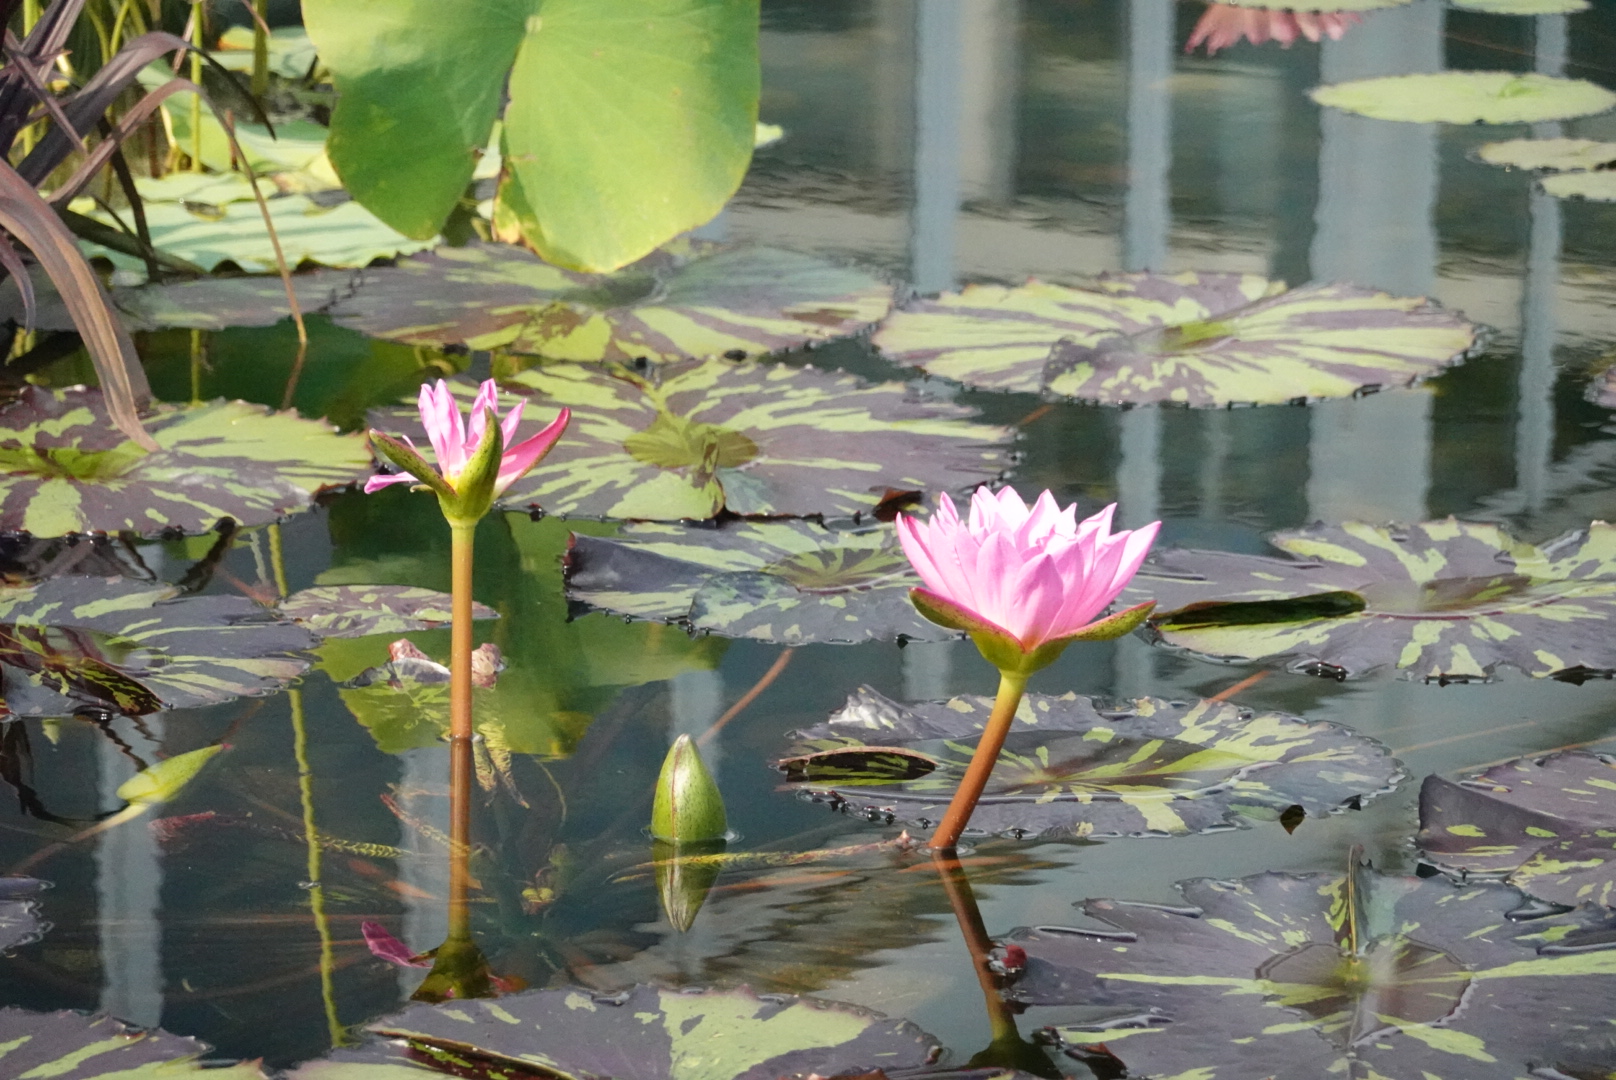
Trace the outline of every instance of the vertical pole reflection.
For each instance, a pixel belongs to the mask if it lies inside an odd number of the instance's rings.
[[[1438,181],[1436,126],[1386,122],[1326,109],[1321,111],[1320,194],[1311,260],[1315,280],[1351,282],[1408,295],[1429,295],[1436,277],[1437,237],[1433,217]],[[1397,391],[1351,400],[1320,403],[1311,410],[1309,505],[1311,516],[1331,522],[1350,519],[1418,521],[1426,517],[1430,472],[1431,419],[1428,393]],[[1325,84],[1373,76],[1441,71],[1443,64],[1443,6],[1440,0],[1417,0],[1405,7],[1374,12],[1339,40],[1322,43],[1321,74]]]
[[[709,740],[701,738],[713,725],[724,709],[725,689],[722,674],[717,670],[695,670],[679,673],[670,682],[670,727],[668,741],[670,745],[681,735],[688,735],[702,746],[702,758],[716,781],[722,756],[721,747],[716,739]]]
[[[96,852],[99,941],[103,967],[103,983],[99,1001],[99,1010],[132,1023],[150,1027],[160,1024],[163,1001],[160,906],[163,871],[157,838],[141,821],[103,832],[97,843]],[[98,740],[97,758],[101,791],[112,792],[135,773],[135,766],[109,738]],[[159,714],[146,719],[154,742],[161,744],[164,722]]]
[[[1562,236],[1561,210],[1557,199],[1534,186],[1529,196],[1530,224],[1525,285],[1522,303],[1522,361],[1518,380],[1516,446],[1516,484],[1528,512],[1539,510],[1544,499],[1553,452],[1555,413],[1553,397],[1556,374],[1553,351],[1557,323],[1556,304]],[[1535,19],[1535,70],[1557,76],[1564,72],[1567,50],[1566,15],[1543,15]],[[1555,138],[1563,132],[1559,123],[1533,125],[1534,138]]]
[[[956,219],[961,197],[960,153],[962,109],[961,76],[965,0],[923,0],[916,5],[916,35],[914,195],[911,223],[911,274],[916,290],[924,294],[946,291],[955,287]]]

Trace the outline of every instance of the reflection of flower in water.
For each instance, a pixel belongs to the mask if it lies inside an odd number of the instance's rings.
[[[1222,3],[1210,3],[1196,25],[1184,50],[1191,53],[1204,42],[1209,56],[1244,39],[1257,46],[1273,39],[1287,48],[1301,36],[1315,43],[1326,37],[1338,41],[1350,26],[1361,22],[1361,15],[1348,12],[1305,12],[1251,8]]]

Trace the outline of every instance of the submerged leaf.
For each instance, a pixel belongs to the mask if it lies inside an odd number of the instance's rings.
[[[1383,746],[1336,726],[1274,712],[1256,714],[1237,705],[1208,701],[1185,704],[1146,698],[1107,707],[1083,696],[1027,694],[971,820],[972,831],[1017,836],[1177,835],[1236,825],[1246,816],[1273,817],[1295,804],[1314,817],[1332,813],[1391,789],[1403,774]],[[865,687],[826,723],[796,733],[797,744],[779,765],[803,790],[877,821],[903,820],[927,829],[939,821],[966,768],[993,706],[991,697],[961,696],[945,702],[900,705]],[[936,764],[934,769],[894,772],[889,749],[922,755]],[[833,762],[830,777],[811,758]]]
[[[1164,642],[1214,658],[1287,658],[1291,669],[1343,679],[1392,665],[1414,677],[1443,682],[1486,679],[1502,663],[1541,677],[1579,678],[1616,669],[1616,642],[1605,628],[1616,612],[1616,527],[1599,522],[1536,547],[1514,539],[1498,527],[1449,519],[1410,526],[1322,525],[1273,535],[1269,542],[1294,557],[1285,559],[1207,551],[1166,549],[1157,553],[1128,587],[1125,600],[1156,599],[1158,606],[1152,624]]]
[[[1438,73],[1379,77],[1318,87],[1309,94],[1320,105],[1383,120],[1420,123],[1485,124],[1537,123],[1602,113],[1616,104],[1616,94],[1590,81],[1560,78],[1541,74],[1498,71],[1450,71]]]
[[[141,1029],[104,1015],[89,1016],[73,1010],[42,1014],[11,1007],[0,1008],[0,1052],[7,1076],[77,1080],[224,1080],[265,1080],[257,1064],[244,1063],[222,1067],[211,1061],[206,1068],[198,1061],[208,1053],[209,1045],[157,1029]]]
[[[361,438],[336,434],[328,424],[242,402],[215,402],[193,407],[161,406],[145,422],[160,449],[148,453],[123,437],[109,422],[100,391],[78,387],[56,391],[30,386],[0,411],[0,529],[47,537],[86,532],[132,532],[143,535],[204,532],[226,517],[243,527],[266,523],[307,508],[318,491],[355,482],[369,471],[369,454]]]
[[[392,635],[430,629],[449,624],[452,619],[452,597],[447,594],[417,587],[388,585],[318,586],[303,590],[283,600],[275,610],[281,617],[298,624],[325,638],[337,637],[346,638],[380,634]],[[484,605],[473,604],[473,619],[496,619],[499,613]]]
[[[121,784],[116,791],[117,797],[133,805],[142,806],[155,806],[170,801],[198,774],[208,761],[224,749],[223,745],[217,744],[203,747],[164,759],[137,773]]]
[[[40,920],[38,904],[34,898],[40,890],[46,887],[46,883],[33,878],[5,876],[0,878],[0,956],[16,947],[31,943],[41,936],[47,925]]]
[[[918,616],[907,592],[920,584],[888,524],[839,529],[808,521],[734,521],[710,528],[646,523],[625,528],[618,538],[575,536],[565,564],[569,597],[615,613],[687,623],[694,629],[729,636],[794,644],[904,639],[922,641],[950,640],[959,636]]]

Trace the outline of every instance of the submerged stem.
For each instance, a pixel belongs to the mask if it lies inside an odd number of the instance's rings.
[[[931,849],[949,852],[955,848],[988,781],[1021,700],[1028,676],[1020,673],[1001,672],[1001,681],[992,712],[965,774],[940,824],[930,840]]]

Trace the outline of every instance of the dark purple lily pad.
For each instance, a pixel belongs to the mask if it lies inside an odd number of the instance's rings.
[[[0,1061],[7,1077],[59,1080],[133,1080],[146,1077],[182,1080],[264,1080],[264,1073],[253,1063],[205,1068],[197,1061],[210,1050],[206,1044],[156,1029],[140,1029],[103,1015],[92,1016],[70,1011],[40,1013],[9,1007],[0,1009]]]
[[[1609,1002],[1616,993],[1616,924],[1599,908],[1545,916],[1507,886],[1452,885],[1446,878],[1397,878],[1356,868],[1350,888],[1345,874],[1265,874],[1233,881],[1182,882],[1183,906],[1092,899],[1082,904],[1085,927],[1020,929],[1005,939],[1026,951],[1027,967],[1005,993],[1022,1005],[1062,1007],[1064,1013],[1035,1012],[1059,1044],[1078,1053],[1107,1051],[1135,1077],[1195,1076],[1200,1080],[1312,1080],[1326,1076],[1377,1077],[1383,1080],[1512,1080],[1604,1053],[1609,1044]]]
[[[1403,772],[1382,745],[1339,727],[1220,702],[1172,703],[1150,698],[1108,705],[1075,695],[1028,694],[971,820],[971,833],[1020,837],[1179,835],[1226,827],[1253,818],[1273,820],[1293,805],[1316,817],[1333,813],[1393,789]],[[958,785],[993,706],[989,697],[961,696],[946,702],[898,704],[865,686],[830,721],[796,733],[792,750],[777,764],[801,791],[877,822],[900,820],[928,829],[938,822]],[[914,768],[914,754],[934,762],[932,769]]]
[[[1421,790],[1419,846],[1425,859],[1446,871],[1465,875],[1502,876],[1511,884],[1546,901],[1574,905],[1585,903],[1616,906],[1616,759],[1582,751],[1571,751],[1539,759],[1523,758],[1494,767],[1458,784],[1434,775],[1427,777]]]
[[[281,602],[276,610],[281,617],[307,629],[323,638],[351,638],[377,634],[400,634],[433,629],[452,622],[451,595],[423,588],[397,585],[343,585],[313,587],[294,594]],[[499,613],[485,605],[473,604],[473,619],[496,619]]]
[[[1152,624],[1163,642],[1214,658],[1285,658],[1292,669],[1341,679],[1393,666],[1414,677],[1439,682],[1482,680],[1503,664],[1536,675],[1575,680],[1616,670],[1616,638],[1607,631],[1616,610],[1616,528],[1599,521],[1538,546],[1518,541],[1496,526],[1449,519],[1408,526],[1320,525],[1273,535],[1269,542],[1293,557],[1286,559],[1197,550],[1160,550],[1132,582],[1123,602],[1158,601]]]
[[[284,283],[279,276],[243,276],[235,277],[208,277],[195,280],[114,290],[111,297],[132,329],[155,329],[165,327],[182,327],[207,330],[270,326],[291,316]],[[322,313],[353,293],[362,279],[363,271],[321,269],[292,275],[294,293],[304,316]]]

